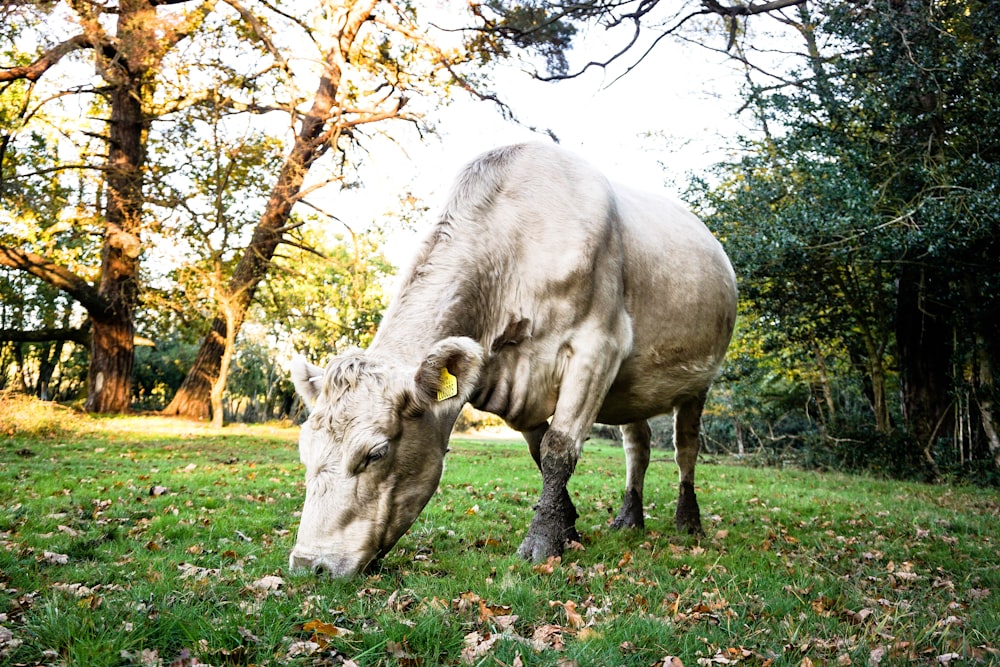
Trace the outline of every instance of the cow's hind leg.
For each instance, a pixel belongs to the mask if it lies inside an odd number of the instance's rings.
[[[699,446],[700,420],[706,397],[704,393],[681,402],[676,408],[674,418],[674,432],[675,460],[679,468],[680,482],[679,495],[675,518],[678,531],[694,534],[703,534],[694,484],[696,462]]]
[[[622,506],[617,516],[611,524],[612,528],[644,528],[643,497],[644,478],[649,462],[650,452],[651,430],[646,420],[622,426],[623,444],[626,460],[626,487]]]

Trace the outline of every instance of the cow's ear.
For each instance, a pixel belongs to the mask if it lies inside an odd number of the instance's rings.
[[[299,395],[310,409],[314,406],[316,399],[320,392],[321,384],[326,371],[321,367],[310,364],[303,355],[295,355],[292,360],[290,368],[292,380],[296,390]]]
[[[476,341],[465,337],[450,337],[436,343],[418,369],[415,376],[415,400],[424,407],[453,402],[460,406],[468,400],[476,387],[483,360],[483,349]]]

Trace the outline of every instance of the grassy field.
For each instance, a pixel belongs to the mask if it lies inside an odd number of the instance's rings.
[[[0,664],[11,665],[436,665],[809,665],[1000,664],[1000,498],[995,491],[920,485],[702,461],[697,485],[707,536],[699,540],[674,534],[672,523],[677,477],[668,453],[656,452],[647,483],[647,531],[611,533],[606,526],[618,507],[623,481],[622,453],[610,445],[590,442],[570,487],[578,505],[583,544],[557,560],[535,565],[512,557],[528,523],[541,483],[523,444],[454,440],[440,492],[375,574],[336,582],[287,571],[304,489],[294,428],[233,426],[218,431],[199,424],[146,417],[92,418],[7,397],[0,406]]]

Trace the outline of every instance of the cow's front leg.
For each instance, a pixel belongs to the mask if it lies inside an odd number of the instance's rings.
[[[549,423],[543,422],[539,427],[523,433],[528,445],[530,454],[541,472],[542,469],[541,456],[542,441],[549,428]],[[579,541],[580,537],[575,528],[575,524],[578,514],[566,487],[564,485],[558,504],[562,507],[568,507],[567,514],[569,518],[571,528],[567,534],[566,541]]]
[[[630,320],[625,316],[610,323],[603,315],[588,324],[581,322],[572,341],[565,343],[560,353],[563,369],[556,405],[547,430],[536,429],[530,433],[542,434],[537,458],[543,479],[542,494],[527,533],[518,551],[519,556],[537,561],[561,554],[569,540],[579,539],[574,525],[577,515],[568,493],[567,484],[573,473],[585,439],[598,414],[601,405],[618,371],[623,357],[631,342]]]
[[[538,562],[561,554],[568,542],[580,539],[575,527],[577,512],[568,494],[567,483],[574,470],[578,456],[577,442],[565,434],[549,428],[541,439],[537,461],[541,470],[543,481],[542,495],[535,508],[536,512],[518,552],[521,557]]]
[[[611,524],[611,528],[644,528],[643,495],[644,477],[649,463],[651,431],[646,420],[622,426],[623,444],[626,460],[626,486],[622,506],[617,516]]]
[[[679,468],[680,484],[678,501],[675,518],[678,531],[696,535],[703,534],[698,503],[696,498],[694,482],[695,476],[695,467],[699,446],[700,420],[706,397],[704,393],[678,405],[674,417],[674,432],[675,460]]]

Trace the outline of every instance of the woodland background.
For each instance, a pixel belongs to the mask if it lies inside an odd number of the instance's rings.
[[[370,340],[380,321],[395,268],[383,251],[393,232],[430,222],[424,203],[402,192],[393,213],[357,230],[338,221],[338,193],[362,188],[378,141],[431,136],[435,111],[455,99],[477,99],[517,118],[491,74],[499,63],[522,62],[550,81],[577,76],[568,54],[582,33],[623,28],[631,35],[611,57],[584,57],[585,68],[643,59],[638,40],[682,39],[694,50],[726,54],[743,74],[739,114],[747,131],[732,138],[732,157],[687,182],[684,198],[725,244],[741,282],[738,332],[705,418],[705,447],[785,461],[904,477],[996,483],[1000,466],[995,370],[1000,352],[995,321],[1000,299],[1000,109],[1000,4],[974,0],[779,0],[756,4],[654,0],[555,2],[504,0],[452,5],[380,0],[148,0],[37,2],[22,0],[0,6],[0,388],[105,413],[145,410],[200,419],[255,421],[297,418],[300,411],[283,365],[294,350],[318,360]]]

